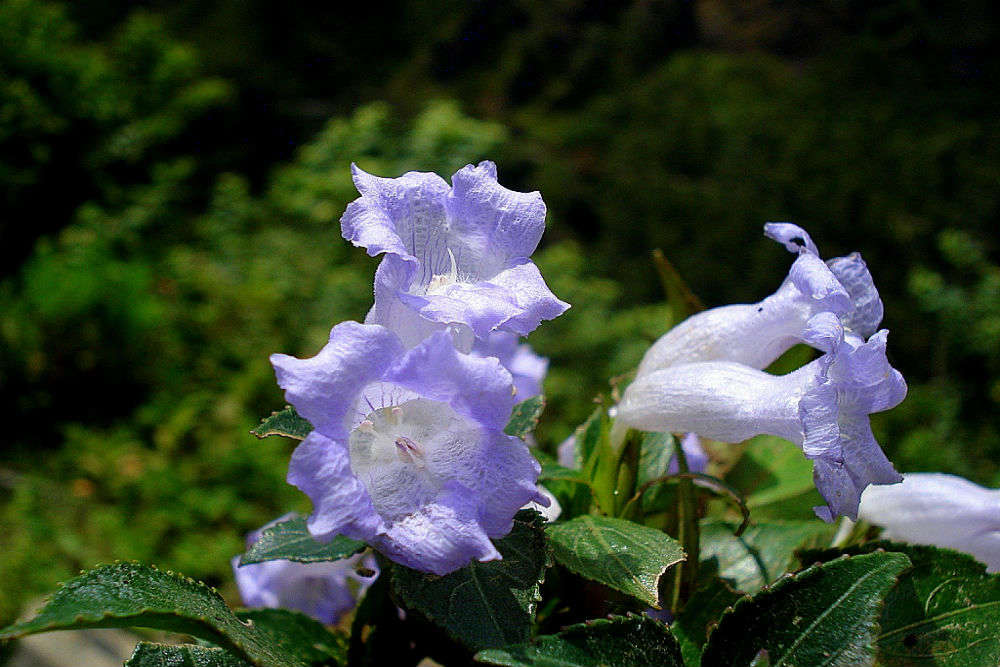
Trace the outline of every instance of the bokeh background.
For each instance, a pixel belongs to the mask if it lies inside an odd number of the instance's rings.
[[[284,405],[266,357],[272,352],[313,355],[336,321],[362,318],[369,304],[375,262],[340,239],[338,218],[354,194],[348,164],[390,177],[414,168],[448,174],[470,161],[492,158],[509,188],[541,191],[550,209],[549,227],[536,260],[556,293],[574,306],[564,317],[543,325],[529,341],[552,361],[540,441],[550,448],[585,418],[609,377],[628,371],[671,322],[649,253],[660,247],[706,305],[758,300],[777,288],[792,258],[760,234],[764,221],[791,220],[809,229],[826,257],[862,250],[883,295],[893,363],[909,378],[910,394],[903,406],[874,420],[879,439],[901,471],[941,470],[1000,485],[1000,276],[996,231],[1000,217],[1000,128],[996,13],[987,1],[933,2],[926,0],[675,0],[508,2],[399,0],[381,3],[301,3],[252,0],[0,2],[0,624],[76,570],[116,559],[140,559],[202,578],[232,594],[229,558],[242,549],[243,534],[291,508],[308,511],[307,501],[283,481],[293,442],[247,435],[259,418]]]

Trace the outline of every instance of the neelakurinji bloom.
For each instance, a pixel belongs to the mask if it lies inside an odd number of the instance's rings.
[[[476,340],[470,353],[477,357],[495,357],[512,375],[516,392],[515,396],[517,401],[523,401],[541,394],[541,386],[548,369],[549,360],[536,354],[528,344],[519,342],[518,335],[503,331],[494,331],[484,340]]]
[[[239,555],[232,562],[235,578],[244,606],[251,608],[287,608],[300,611],[323,623],[336,624],[341,616],[351,610],[379,574],[379,569],[373,555],[361,553],[341,560],[315,563],[302,563],[283,560],[277,560],[239,566]],[[256,543],[264,529],[289,517],[285,515],[247,536],[247,548]],[[357,571],[363,567],[371,574],[362,574]]]
[[[453,175],[451,186],[435,173],[409,172],[398,178],[379,178],[352,166],[354,181],[361,195],[348,206],[341,220],[343,238],[366,249],[370,257],[385,253],[375,276],[375,301],[365,323],[383,325],[394,331],[410,348],[438,329],[450,328],[463,352],[468,352],[474,338],[485,339],[494,329],[526,336],[543,320],[555,318],[569,307],[550,291],[530,257],[544,232],[546,208],[539,193],[518,193],[499,185],[494,163],[485,160],[476,166],[468,165]]]
[[[756,304],[733,304],[710,309],[691,316],[670,330],[650,347],[639,366],[637,377],[677,364],[710,361],[732,361],[759,369],[764,369],[795,344],[806,341],[803,334],[810,319],[821,311],[836,314],[846,329],[865,339],[875,332],[882,318],[883,308],[869,271],[858,253],[823,262],[813,241],[803,229],[790,223],[767,223],[764,228],[766,236],[780,242],[797,255],[787,277],[775,293]]]
[[[445,575],[474,559],[484,561],[501,558],[490,539],[509,533],[516,511],[533,500],[546,507],[550,501],[535,487],[540,467],[521,440],[502,433],[514,404],[512,377],[496,358],[476,358],[456,351],[449,332],[438,331],[408,351],[395,334],[382,326],[345,322],[333,327],[328,344],[314,357],[305,360],[279,354],[270,357],[287,399],[315,428],[293,453],[287,480],[310,496],[315,508],[306,525],[318,540],[340,534],[367,542],[393,560],[416,569]]]
[[[642,430],[665,432],[694,432],[701,436],[725,442],[739,442],[761,434],[776,435],[798,444],[814,463],[814,479],[818,490],[830,506],[816,508],[817,515],[829,522],[836,514],[855,518],[862,491],[870,484],[893,484],[901,479],[882,451],[871,432],[868,415],[894,407],[905,397],[906,385],[901,374],[889,365],[885,352],[887,332],[883,329],[866,340],[846,330],[833,312],[815,314],[803,334],[805,342],[826,352],[822,357],[785,376],[775,376],[743,364],[722,361],[679,364],[641,376],[626,389],[617,411],[617,419],[627,426]]]
[[[1000,572],[1000,490],[985,488],[961,477],[940,473],[906,473],[901,484],[886,486],[870,486],[862,495],[858,518],[883,528],[883,537],[893,540],[949,548],[968,553],[987,565],[987,572]]]

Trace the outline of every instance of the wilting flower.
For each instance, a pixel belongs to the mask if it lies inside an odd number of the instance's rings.
[[[869,487],[862,496],[859,512],[861,520],[883,527],[883,536],[889,539],[955,549],[969,554],[986,564],[989,572],[1000,572],[1000,490],[985,488],[961,477],[939,473],[910,473],[904,475],[903,483],[897,485]]]
[[[546,209],[539,193],[518,193],[498,185],[495,164],[485,161],[476,166],[468,165],[453,175],[451,186],[434,173],[409,172],[398,178],[380,178],[353,167],[354,182],[362,196],[349,205],[341,221],[343,236],[373,256],[385,253],[375,278],[375,303],[365,322],[384,325],[398,334],[408,348],[414,346],[435,330],[451,326],[461,348],[467,352],[472,336],[483,340],[496,329],[519,335],[529,334],[542,320],[555,318],[570,306],[553,296],[530,257],[543,234]]]
[[[483,561],[501,558],[490,539],[509,533],[516,510],[533,500],[548,506],[548,500],[535,488],[540,467],[520,440],[502,433],[514,403],[511,374],[494,358],[476,358],[457,352],[448,333],[440,330],[407,352],[395,334],[381,326],[344,322],[333,328],[328,344],[314,357],[305,360],[278,354],[270,358],[288,400],[315,428],[293,453],[287,480],[311,497],[315,508],[307,523],[311,533],[321,541],[339,533],[369,543],[391,559],[413,568],[445,575],[475,559]]]
[[[519,343],[518,337],[514,334],[502,331],[494,331],[484,340],[477,340],[472,347],[471,355],[478,357],[495,357],[512,375],[516,392],[516,401],[522,401],[540,394],[542,382],[547,372],[549,360],[536,354],[528,344]]]
[[[695,314],[673,328],[652,345],[640,364],[637,377],[677,364],[710,361],[732,361],[759,369],[765,368],[796,343],[805,342],[804,332],[810,319],[820,312],[834,313],[848,330],[865,339],[875,332],[883,314],[882,304],[865,263],[857,253],[823,262],[812,240],[804,230],[790,223],[767,223],[764,234],[780,242],[798,255],[785,280],[774,294],[755,304],[734,304],[711,309]]]
[[[284,608],[298,610],[324,623],[333,624],[344,614],[352,609],[380,572],[373,555],[364,553],[336,561],[307,563],[278,560],[239,566],[239,556],[232,560],[235,578],[244,605],[251,608]],[[288,514],[249,535],[246,542],[248,548],[256,542],[264,529],[287,518]]]
[[[743,364],[725,361],[678,364],[640,377],[628,387],[618,407],[618,419],[627,426],[643,430],[665,432],[694,432],[701,436],[725,442],[739,442],[761,434],[771,434],[797,443],[814,463],[815,484],[830,506],[815,508],[818,515],[829,522],[835,514],[856,518],[860,494],[870,484],[892,484],[901,479],[884,455],[871,432],[868,415],[894,407],[905,397],[906,385],[900,373],[889,365],[885,353],[887,331],[878,331],[866,341],[845,329],[835,315],[826,311],[813,317],[803,334],[804,340],[827,354],[787,375],[775,376]]]

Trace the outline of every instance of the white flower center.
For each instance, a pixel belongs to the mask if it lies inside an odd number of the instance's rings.
[[[450,271],[446,274],[434,274],[425,289],[425,294],[432,295],[437,295],[443,293],[446,287],[459,282],[458,277],[457,264],[454,254],[449,247],[447,250],[450,262]]]
[[[388,520],[396,520],[418,509],[435,498],[447,480],[462,477],[460,466],[468,458],[470,449],[478,446],[479,430],[476,424],[454,412],[446,403],[419,398],[397,405],[374,409],[350,432],[349,449],[352,471],[365,486],[378,512]]]

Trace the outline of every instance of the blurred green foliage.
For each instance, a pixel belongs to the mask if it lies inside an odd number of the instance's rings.
[[[552,361],[539,440],[551,448],[592,412],[594,395],[611,391],[608,378],[627,373],[676,318],[663,300],[649,252],[660,246],[707,305],[762,299],[781,282],[791,257],[759,234],[763,221],[783,219],[806,225],[827,257],[862,249],[885,299],[891,354],[912,385],[906,403],[873,423],[886,449],[902,471],[947,470],[993,485],[1000,482],[1000,280],[995,231],[1000,212],[1000,117],[991,87],[993,23],[972,0],[961,5],[976,21],[917,3],[782,3],[742,14],[729,2],[394,3],[388,15],[355,6],[338,15],[264,2],[143,3],[146,9],[128,14],[113,0],[60,4],[38,0],[0,0],[0,313],[0,400],[8,409],[0,455],[0,581],[20,582],[0,596],[0,621],[77,569],[117,558],[138,558],[222,585],[229,581],[228,558],[241,550],[243,533],[290,509],[309,510],[283,478],[293,443],[248,436],[257,419],[284,405],[266,357],[274,351],[308,356],[320,348],[334,322],[362,318],[371,301],[372,260],[340,239],[337,220],[354,193],[348,164],[390,177],[414,168],[448,174],[470,161],[493,158],[509,187],[541,190],[551,212],[545,245],[536,259],[554,292],[574,307],[533,334],[529,342]]]

